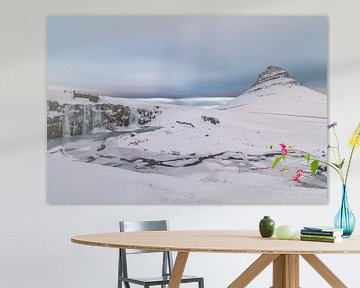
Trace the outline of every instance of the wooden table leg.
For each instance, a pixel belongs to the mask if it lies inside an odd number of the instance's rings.
[[[304,254],[300,256],[302,256],[323,278],[331,287],[338,288],[347,288],[347,286],[329,269],[316,255],[310,254]]]
[[[272,288],[299,288],[299,255],[287,254],[281,254],[278,258],[274,260],[273,265],[273,284]]]
[[[169,288],[178,288],[180,287],[181,279],[182,279],[186,264],[188,258],[189,252],[178,252],[176,258],[173,269],[168,287]]]
[[[244,288],[270,264],[280,255],[274,254],[263,254],[242,273],[239,277],[228,286],[228,288]]]
[[[289,274],[289,287],[292,288],[299,288],[299,255],[287,255],[288,260]]]

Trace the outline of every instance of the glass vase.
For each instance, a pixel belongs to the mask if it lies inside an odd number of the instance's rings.
[[[341,228],[344,230],[343,233],[343,238],[347,238],[351,236],[353,232],[355,227],[356,221],[355,217],[350,208],[348,202],[347,189],[346,185],[343,185],[342,192],[342,197],[341,206],[335,218],[334,223],[336,228]]]

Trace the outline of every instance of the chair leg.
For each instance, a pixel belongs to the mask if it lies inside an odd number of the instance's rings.
[[[118,267],[118,283],[117,288],[122,288],[122,282],[119,278],[121,275],[122,277],[122,258],[121,251],[119,248],[119,252]]]
[[[204,279],[200,279],[198,283],[198,287],[200,288],[204,288]]]

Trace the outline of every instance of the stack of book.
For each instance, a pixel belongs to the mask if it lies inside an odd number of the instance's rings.
[[[340,241],[342,241],[343,229],[339,228],[329,227],[304,227],[301,231],[300,235],[300,239],[303,241],[310,241],[321,242],[336,243]]]

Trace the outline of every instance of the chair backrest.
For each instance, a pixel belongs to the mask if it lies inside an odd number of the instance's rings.
[[[169,227],[168,222],[167,220],[157,220],[155,221],[121,221],[119,222],[120,228],[120,232],[131,232],[150,231],[167,231]],[[155,253],[160,251],[158,251],[142,250],[130,249],[126,249],[126,254],[130,254],[151,253]]]
[[[171,253],[168,251],[164,252],[158,251],[140,250],[132,249],[119,249],[119,276],[123,276],[128,277],[127,266],[127,259],[126,255],[129,254],[152,253],[159,253],[159,252],[163,253],[162,270],[162,275],[164,276],[168,275],[172,273],[173,261]],[[120,228],[120,232],[129,232],[152,231],[166,231],[169,229],[168,220],[159,220],[157,221],[119,221]]]

